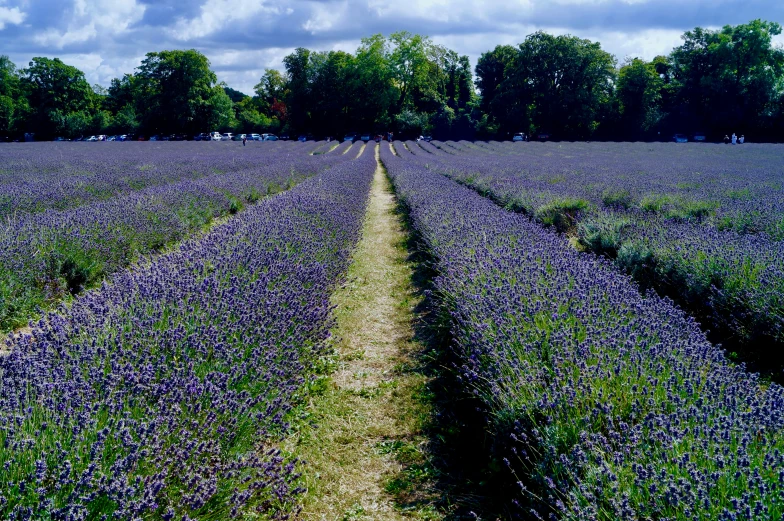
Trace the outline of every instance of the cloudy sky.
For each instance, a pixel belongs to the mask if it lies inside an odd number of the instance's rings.
[[[470,56],[473,65],[480,54],[498,44],[518,44],[529,34],[540,29],[555,33],[568,33],[595,40],[621,60],[627,56],[653,57],[673,49],[683,31],[697,26],[712,27],[746,22],[755,18],[784,22],[784,0],[373,0],[0,0],[0,54],[7,54],[21,68],[34,56],[58,57],[84,71],[90,82],[107,86],[111,78],[133,71],[147,51],[195,48],[208,56],[220,80],[249,94],[266,67],[281,68],[283,56],[300,46],[321,50],[339,49],[354,52],[362,36],[406,30],[431,36],[434,41]]]

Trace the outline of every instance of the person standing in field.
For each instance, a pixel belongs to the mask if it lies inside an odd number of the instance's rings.
[[[242,140],[243,146],[246,146],[247,136],[248,135],[243,135],[243,139]]]
[[[732,136],[731,140],[733,145],[737,144],[737,137],[735,133],[733,133]]]
[[[728,144],[730,143],[730,139],[728,135],[725,135],[724,138],[724,144]]]

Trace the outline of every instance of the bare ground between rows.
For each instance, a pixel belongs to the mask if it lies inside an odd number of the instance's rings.
[[[307,417],[319,427],[302,429],[286,442],[286,450],[305,461],[303,479],[307,492],[303,499],[301,517],[306,520],[331,521],[368,520],[443,519],[436,505],[438,496],[428,459],[428,438],[424,430],[431,420],[432,411],[427,397],[429,378],[415,368],[422,346],[416,341],[413,326],[415,309],[421,301],[412,285],[413,268],[407,260],[406,237],[400,220],[395,212],[396,202],[385,173],[379,164],[374,180],[363,232],[345,283],[334,295],[337,324],[334,334],[337,361],[335,371],[320,391],[311,396]]]

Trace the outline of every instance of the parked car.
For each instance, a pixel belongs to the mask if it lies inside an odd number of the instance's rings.
[[[237,135],[233,135],[231,139],[233,141],[241,141],[245,138],[246,134],[235,134]]]
[[[368,143],[372,138],[373,137],[369,134],[363,134],[360,136],[360,140],[364,143]]]
[[[523,133],[515,133],[512,139],[513,142],[524,142],[525,140],[525,134]]]
[[[262,136],[260,134],[254,133],[250,133],[252,134],[247,134],[247,139],[251,141],[260,141],[262,140]]]
[[[282,140],[286,141],[290,139],[290,137],[288,133],[284,133],[279,136],[279,139]]]
[[[538,140],[543,142],[548,140],[551,139],[551,135],[549,133],[545,132],[541,132],[537,134],[537,138]]]
[[[224,133],[222,134],[221,135],[221,141],[228,141],[232,139],[233,135],[233,133]]]
[[[301,142],[306,142],[308,139],[306,135],[299,135],[298,137],[298,141]]]
[[[701,132],[695,132],[692,137],[693,142],[705,142],[707,141],[707,137],[705,133]]]
[[[687,143],[688,141],[688,137],[684,134],[674,134],[672,140],[677,143]]]
[[[98,141],[98,137],[94,135],[92,136],[87,137],[89,138],[84,139],[84,141],[92,142],[96,142]]]
[[[58,142],[62,142],[69,141],[66,138],[57,136],[53,141]]]
[[[343,139],[344,142],[349,141],[353,143],[353,142],[357,140],[357,135],[352,133],[348,133],[350,134],[346,134]]]
[[[432,136],[428,135],[424,135],[422,139],[427,142],[432,142],[433,139]]]
[[[266,141],[276,141],[279,139],[276,135],[272,134],[265,134],[263,140]]]
[[[195,141],[210,141],[211,137],[209,133],[198,133],[200,134],[195,135],[193,139]]]
[[[220,141],[222,140],[222,136],[219,132],[215,131],[214,131],[210,133],[211,139],[209,140],[214,141]]]

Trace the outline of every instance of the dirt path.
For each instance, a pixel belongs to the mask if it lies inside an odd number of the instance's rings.
[[[336,331],[337,369],[319,394],[311,399],[309,415],[319,428],[302,430],[297,437],[289,441],[287,449],[307,462],[304,470],[307,493],[303,501],[302,519],[319,521],[441,519],[435,508],[427,450],[427,437],[421,432],[432,413],[427,398],[427,378],[415,370],[414,357],[422,347],[413,340],[414,309],[418,301],[411,284],[412,269],[407,260],[405,237],[399,217],[395,213],[395,200],[386,174],[379,164],[375,176],[362,239],[355,254],[347,282],[334,296],[338,324]]]

